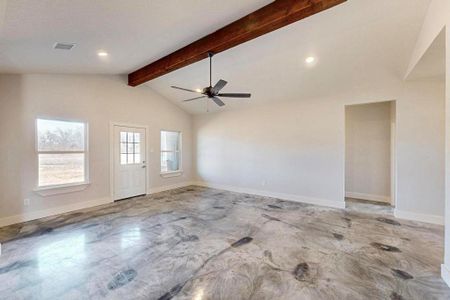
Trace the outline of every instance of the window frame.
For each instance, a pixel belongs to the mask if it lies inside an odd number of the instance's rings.
[[[89,170],[89,126],[88,122],[84,120],[53,117],[35,117],[35,151],[37,176],[36,177],[35,191],[38,192],[43,191],[43,196],[52,195],[52,193],[47,194],[45,191],[57,190],[61,190],[62,193],[66,192],[71,192],[85,189],[90,183]],[[69,183],[63,184],[58,184],[39,186],[39,154],[84,154],[84,181],[80,182]],[[67,122],[76,123],[84,123],[84,151],[39,151],[38,126],[38,120],[53,121]],[[60,192],[55,192],[56,195]]]
[[[170,177],[179,176],[183,173],[183,169],[182,148],[182,132],[178,130],[172,130],[162,129],[161,128],[159,138],[160,136],[160,152],[159,156],[160,168],[160,175],[163,177]],[[178,166],[179,166],[178,170],[173,171],[169,171],[163,172],[162,169],[161,153],[178,153],[179,161]],[[161,138],[162,132],[167,132],[178,133],[179,136],[178,141],[178,151],[176,151],[162,150],[162,142]]]

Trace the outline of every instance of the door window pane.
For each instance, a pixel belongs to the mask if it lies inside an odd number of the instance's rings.
[[[134,133],[132,132],[128,132],[127,135],[127,141],[128,143],[132,143],[134,140]]]
[[[127,143],[125,142],[126,143],[121,143],[121,147],[120,152],[122,154],[126,154],[127,152]]]
[[[120,140],[122,143],[126,143],[127,141],[127,133],[125,132],[120,132]]]
[[[134,157],[133,153],[128,153],[127,156],[127,163],[130,164],[134,164]]]
[[[129,154],[133,154],[134,152],[134,147],[133,143],[128,143],[127,148],[127,153]]]
[[[140,133],[130,132],[120,132],[121,140],[121,164],[135,164],[142,163],[141,161],[140,140],[141,142]]]

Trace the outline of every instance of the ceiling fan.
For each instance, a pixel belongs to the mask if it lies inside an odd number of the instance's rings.
[[[212,58],[214,54],[212,52],[208,52],[208,56],[210,61],[210,86],[206,87],[201,90],[193,90],[179,87],[175,86],[171,86],[172,88],[192,92],[201,94],[204,96],[201,96],[189,99],[183,100],[185,102],[200,99],[207,97],[213,101],[219,106],[223,106],[226,104],[218,97],[242,98],[250,98],[252,94],[248,93],[219,93],[224,87],[227,83],[227,81],[221,79],[212,87]]]

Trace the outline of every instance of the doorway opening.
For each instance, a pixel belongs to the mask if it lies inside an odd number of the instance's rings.
[[[391,213],[395,204],[396,189],[395,184],[396,173],[395,168],[395,146],[396,110],[395,101],[349,105],[345,106],[345,199],[347,208],[372,213]]]

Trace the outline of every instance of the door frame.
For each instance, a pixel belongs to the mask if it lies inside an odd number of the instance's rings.
[[[145,137],[146,141],[145,145],[146,149],[145,151],[146,161],[146,166],[145,176],[146,174],[145,183],[145,188],[146,194],[148,194],[149,180],[150,177],[149,170],[149,126],[129,123],[117,122],[110,122],[110,181],[110,192],[111,202],[115,202],[114,198],[114,193],[115,189],[114,182],[115,169],[114,164],[114,126],[122,127],[139,128],[145,130]]]
[[[398,109],[397,110],[398,103],[397,99],[387,100],[370,101],[346,103],[343,106],[344,129],[343,150],[343,185],[342,183],[343,199],[345,204],[346,192],[346,155],[347,151],[346,146],[346,141],[347,137],[345,132],[347,122],[346,115],[346,107],[356,105],[373,104],[385,102],[389,102],[391,106],[390,133],[391,133],[390,148],[390,206],[396,209],[397,203],[397,147]]]

